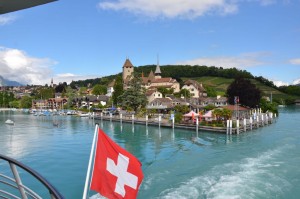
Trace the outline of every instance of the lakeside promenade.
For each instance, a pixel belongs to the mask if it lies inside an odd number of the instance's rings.
[[[148,116],[142,117],[135,117],[135,115],[102,115],[104,114],[96,115],[91,115],[90,118],[97,120],[103,120],[124,123],[140,124],[144,125],[155,126],[166,128],[173,128],[186,129],[198,131],[205,131],[221,133],[230,134],[238,134],[244,132],[249,131],[272,124],[274,121],[273,114],[269,113],[261,113],[254,117],[252,115],[250,118],[241,120],[227,120],[226,123],[227,123],[226,127],[206,126],[200,125],[198,121],[194,124],[189,122],[179,123],[174,123],[174,120],[164,118],[160,117],[152,118],[148,118]]]

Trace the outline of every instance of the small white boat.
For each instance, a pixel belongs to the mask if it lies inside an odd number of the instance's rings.
[[[14,121],[13,121],[9,119],[5,121],[5,124],[14,125]]]
[[[283,108],[281,107],[286,107],[286,105],[281,104],[277,106],[280,107]]]
[[[79,116],[82,117],[89,117],[90,114],[88,113],[80,113]]]

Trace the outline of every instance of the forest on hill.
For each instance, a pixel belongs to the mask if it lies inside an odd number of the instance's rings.
[[[230,79],[232,80],[238,77],[242,77],[246,79],[250,79],[254,83],[266,91],[271,91],[276,93],[276,89],[280,93],[284,93],[293,96],[300,96],[300,86],[294,85],[277,87],[273,82],[261,76],[254,76],[249,72],[245,70],[241,70],[236,68],[229,68],[201,66],[197,65],[193,66],[189,65],[164,65],[160,67],[162,73],[162,77],[171,77],[175,79],[182,85],[185,79],[189,78],[191,79],[195,79],[203,77],[218,77],[228,83],[225,79]],[[70,84],[72,87],[79,86],[93,86],[97,84],[106,85],[106,86],[118,76],[123,73],[119,73],[117,74],[103,77],[99,78],[75,81]],[[148,76],[151,71],[155,72],[156,65],[145,65],[145,66],[134,67],[135,72]],[[214,86],[213,84],[209,86]]]

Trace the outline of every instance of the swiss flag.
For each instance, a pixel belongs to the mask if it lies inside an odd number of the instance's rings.
[[[127,199],[136,198],[138,191],[140,185],[143,179],[143,175],[141,167],[142,165],[137,158],[111,140],[100,128],[98,131],[98,139],[94,163],[94,168],[93,172],[91,185],[91,189],[110,199],[115,198],[123,198]]]

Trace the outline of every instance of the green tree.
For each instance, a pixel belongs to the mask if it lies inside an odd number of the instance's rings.
[[[73,106],[73,101],[75,97],[76,93],[74,90],[74,89],[71,88],[71,86],[67,86],[69,87],[66,87],[66,97],[68,97],[68,100],[66,106],[67,104],[67,108],[69,108]]]
[[[173,88],[169,89],[164,87],[160,87],[156,89],[158,90],[157,91],[161,92],[164,98],[167,94],[173,94],[174,93],[174,89]]]
[[[19,108],[20,104],[18,100],[14,100],[14,101],[9,102],[9,107],[15,108]]]
[[[228,109],[225,108],[223,109],[218,108],[213,110],[213,115],[218,119],[216,120],[221,121],[222,119],[226,120],[230,118],[231,118],[232,114],[232,111]]]
[[[20,108],[31,108],[32,106],[32,102],[33,98],[29,96],[23,96],[20,101]]]
[[[182,113],[176,113],[175,116],[175,123],[180,123],[182,121],[183,115]]]
[[[107,87],[103,85],[97,84],[93,87],[92,94],[97,95],[105,95],[107,92]]]
[[[190,91],[186,89],[181,89],[180,92],[174,94],[175,97],[179,97],[190,98],[191,96]]]
[[[146,106],[147,102],[147,99],[145,95],[145,91],[142,87],[142,81],[140,76],[138,73],[134,73],[132,78],[129,83],[129,88],[124,91],[124,93],[118,98],[122,99],[122,106],[126,108],[126,109],[131,108],[135,111],[139,110],[138,109],[138,108],[142,108]]]
[[[10,107],[10,102],[14,101],[15,99],[14,94],[11,92],[3,91],[5,92],[0,92],[0,107]]]
[[[239,103],[246,106],[253,108],[256,107],[257,104],[258,106],[261,98],[261,91],[253,84],[249,80],[239,77],[238,77],[230,84],[227,90],[227,94],[228,100],[230,104],[234,104],[235,102],[234,103],[235,96],[238,96],[239,98]]]
[[[64,84],[60,83],[59,85],[55,87],[55,92],[57,93],[61,93],[66,92],[66,86],[67,88],[66,84]]]
[[[263,112],[270,111],[268,112],[276,113],[278,116],[278,104],[276,103],[272,103],[263,98],[260,101],[260,106]]]
[[[215,89],[212,87],[205,87],[205,88],[207,92],[207,97],[217,97],[217,93]]]
[[[3,106],[4,100],[4,92],[0,92],[0,107],[5,107]]]
[[[174,109],[176,113],[180,113],[184,114],[188,112],[189,112],[190,108],[189,110],[189,106],[185,105],[176,105],[174,108]]]
[[[82,95],[87,91],[87,87],[80,87],[79,91],[80,95]]]
[[[206,110],[212,110],[216,108],[217,107],[213,104],[209,104],[203,108]]]
[[[295,95],[300,96],[300,86],[294,85],[290,85],[288,86],[283,86],[279,87],[279,91],[280,90],[285,93],[292,95]]]
[[[42,88],[40,89],[39,89],[35,97],[37,99],[45,99],[54,98],[55,94],[55,89],[51,88]]]
[[[122,102],[122,98],[119,98],[119,96],[120,96],[124,93],[123,86],[122,77],[120,76],[118,76],[115,81],[115,83],[113,87],[114,91],[112,95],[112,100],[115,105],[121,104]]]

